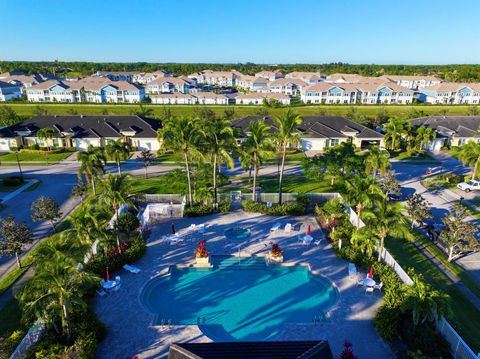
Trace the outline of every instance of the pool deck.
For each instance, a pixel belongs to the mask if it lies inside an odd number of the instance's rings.
[[[313,216],[289,217],[276,217],[239,211],[197,218],[186,218],[171,220],[152,226],[146,255],[135,264],[142,270],[139,274],[132,274],[122,270],[112,275],[121,275],[122,284],[120,290],[104,297],[96,299],[95,308],[97,314],[108,328],[108,334],[97,350],[96,358],[129,358],[137,353],[140,358],[167,358],[170,344],[176,342],[204,342],[211,341],[199,329],[196,325],[186,326],[153,326],[154,315],[147,312],[140,302],[140,293],[149,280],[168,271],[169,266],[179,264],[194,264],[193,252],[199,239],[207,239],[207,248],[210,254],[227,254],[244,256],[255,255],[267,255],[272,240],[279,243],[284,253],[285,264],[308,264],[312,270],[324,276],[334,284],[340,293],[339,301],[329,310],[326,321],[316,324],[285,324],[281,330],[279,340],[299,340],[322,339],[328,340],[335,358],[341,353],[345,339],[352,342],[354,352],[361,358],[395,358],[390,348],[375,331],[372,321],[381,302],[381,296],[377,290],[374,295],[366,294],[363,288],[356,285],[355,281],[348,277],[347,262],[336,256],[328,242],[324,241],[319,245],[303,245],[297,239],[297,235],[306,231],[308,225],[311,225],[312,235],[315,239],[319,237],[321,231]],[[161,241],[162,235],[170,233],[172,222],[178,232],[183,233],[190,224],[206,224],[206,233],[189,235],[184,243],[173,245]],[[224,239],[224,231],[234,226],[240,226],[251,229],[251,238],[241,241]],[[281,229],[270,233],[271,226],[277,222],[294,224],[294,231],[289,233]],[[191,305],[196,305],[193,297]]]

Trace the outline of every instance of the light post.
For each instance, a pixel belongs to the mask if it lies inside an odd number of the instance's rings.
[[[24,181],[23,174],[20,163],[18,155],[19,155],[19,153],[17,150],[15,153],[16,157],[19,170],[22,183]]]

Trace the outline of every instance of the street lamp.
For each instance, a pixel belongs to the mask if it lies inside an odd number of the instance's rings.
[[[23,173],[21,167],[18,155],[19,155],[19,153],[17,150],[15,153],[16,157],[19,170],[22,183],[24,181],[23,177]]]

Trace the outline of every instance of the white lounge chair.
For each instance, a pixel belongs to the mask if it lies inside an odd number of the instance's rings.
[[[355,264],[353,263],[349,263],[348,266],[349,277],[356,278],[357,274],[357,270]]]
[[[126,264],[123,266],[123,270],[124,269],[132,273],[137,274],[141,271],[138,267]]]
[[[205,226],[204,224],[200,224],[199,226],[198,224],[198,233],[202,233],[201,234],[205,233]]]
[[[196,230],[196,226],[195,224],[191,224],[187,229],[187,233],[189,233],[190,234],[195,232]]]
[[[115,279],[116,282],[119,283],[121,282],[121,277],[120,276],[116,276]]]
[[[291,223],[287,223],[285,226],[284,230],[287,232],[291,232],[292,230],[292,225]]]
[[[276,231],[279,229],[280,229],[281,225],[281,223],[279,222],[275,222],[277,223],[273,224],[270,230],[271,232]]]
[[[375,287],[366,287],[365,294],[371,293],[373,296],[374,288]]]
[[[383,286],[383,282],[380,282],[378,285],[374,285],[374,289],[379,289],[377,290],[381,291]]]

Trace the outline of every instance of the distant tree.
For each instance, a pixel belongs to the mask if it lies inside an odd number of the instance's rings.
[[[233,108],[229,108],[224,110],[224,117],[229,120],[232,120],[235,114],[235,109]]]
[[[14,217],[11,215],[6,218],[1,220],[0,225],[0,254],[7,256],[15,255],[18,267],[21,268],[20,254],[22,253],[25,246],[26,245],[33,242],[33,235],[31,231],[24,222],[17,222]]]
[[[354,106],[350,106],[348,111],[345,116],[345,117],[354,122],[359,123],[364,123],[365,121],[365,116],[359,113],[358,108]]]
[[[390,150],[394,150],[399,148],[401,143],[402,137],[407,134],[408,130],[410,126],[409,122],[405,118],[399,117],[391,117],[384,127],[385,133],[385,141],[390,142]]]
[[[7,106],[0,106],[0,126],[10,126],[14,124],[20,120],[19,116],[17,114],[11,107]]]
[[[87,188],[86,184],[82,181],[81,180],[77,182],[77,183],[73,188],[71,192],[71,196],[74,197],[79,197],[81,201],[81,203],[83,203],[84,197],[87,192]]]
[[[143,104],[140,104],[137,110],[134,111],[134,114],[140,117],[144,118],[148,118],[153,116],[154,115],[154,111],[152,108],[148,107]]]
[[[102,112],[102,115],[108,116],[110,113],[108,109],[107,108],[103,108],[101,114]]]
[[[401,188],[399,181],[395,179],[395,171],[388,171],[386,175],[380,178],[380,186],[382,189],[385,195],[389,193],[400,194]]]
[[[36,105],[33,111],[34,115],[37,116],[45,116],[49,114],[48,110],[38,105]]]
[[[386,174],[391,165],[389,159],[389,153],[384,150],[382,151],[378,146],[374,146],[369,148],[365,157],[364,158],[365,169],[367,173],[372,175],[376,178],[378,171],[382,175]]]
[[[156,157],[151,151],[147,149],[143,149],[140,154],[138,158],[139,161],[141,161],[144,167],[145,173],[145,178],[148,178],[148,167],[151,166],[154,161],[155,161]]]
[[[432,215],[429,208],[430,204],[421,194],[416,193],[407,197],[407,211],[411,219],[411,228],[413,229],[415,221],[419,223],[428,218],[432,218]]]
[[[475,180],[480,170],[479,163],[480,165],[480,143],[475,142],[470,140],[469,142],[453,150],[452,154],[465,164],[469,165],[472,169],[472,179]]]
[[[51,127],[44,127],[37,131],[37,137],[41,140],[45,141],[47,145],[48,150],[51,151],[52,139],[58,136],[58,132],[55,128]]]
[[[444,242],[448,247],[448,260],[449,262],[461,256],[467,252],[473,250],[478,250],[480,247],[479,243],[475,236],[477,229],[475,225],[465,220],[469,215],[469,214],[466,208],[460,204],[456,203],[452,212],[446,214],[442,220],[444,227],[440,234],[440,240]]]
[[[55,230],[55,223],[62,215],[59,205],[50,197],[42,196],[32,203],[31,208],[31,217],[34,222],[43,221],[49,221],[51,225],[53,230]]]
[[[388,112],[385,107],[382,107],[375,116],[373,121],[373,125],[376,126],[380,126],[387,122],[389,118],[390,117]]]
[[[121,161],[127,159],[130,153],[131,148],[129,143],[121,140],[117,140],[109,143],[105,146],[105,153],[109,156],[116,162],[118,170],[118,174],[121,175]]]
[[[478,106],[474,105],[470,106],[469,106],[467,110],[467,116],[478,116],[480,113]]]

